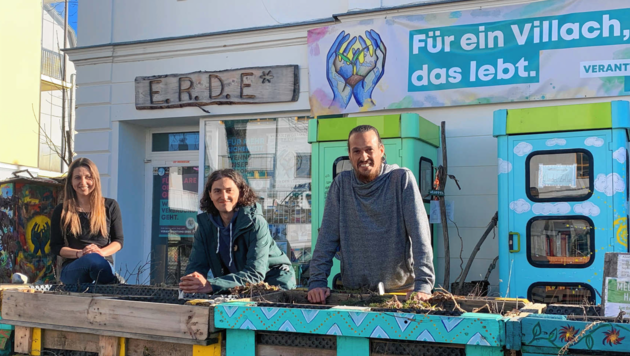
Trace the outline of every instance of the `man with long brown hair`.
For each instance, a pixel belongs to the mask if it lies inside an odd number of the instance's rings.
[[[193,247],[186,271],[186,276],[182,277],[179,286],[185,293],[212,293],[250,283],[254,284],[264,282],[286,289],[293,289],[296,285],[294,273],[289,258],[279,248],[271,236],[255,194],[238,172],[232,169],[216,170],[209,176],[200,203],[200,209],[205,212],[197,216],[199,227],[195,234]],[[206,279],[210,270],[214,278]]]
[[[320,231],[311,262],[308,298],[310,302],[324,304],[330,293],[327,282],[336,252],[340,251],[343,286],[349,289],[364,289],[375,291],[382,289],[386,292],[407,292],[409,298],[423,301],[430,298],[435,279],[430,234],[430,226],[415,177],[410,170],[385,163],[385,149],[377,129],[368,125],[360,125],[350,131],[348,138],[348,151],[353,170],[340,173],[335,178],[328,192]]]
[[[96,166],[92,161],[86,158],[79,158],[72,162],[69,168],[64,189],[64,201],[54,209],[51,221],[51,247],[52,253],[64,258],[60,278],[63,284],[78,283],[114,283],[118,281],[113,271],[113,262],[112,255],[121,249],[123,244],[123,236],[121,212],[118,204],[115,200],[103,197],[101,191],[100,175]]]

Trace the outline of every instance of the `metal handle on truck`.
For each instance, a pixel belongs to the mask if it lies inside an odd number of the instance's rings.
[[[515,253],[520,252],[520,248],[521,242],[520,234],[516,232],[509,232],[508,245],[509,243],[509,252],[511,253]],[[514,235],[516,235],[517,239],[516,244],[517,242],[517,245],[515,249],[514,240]]]

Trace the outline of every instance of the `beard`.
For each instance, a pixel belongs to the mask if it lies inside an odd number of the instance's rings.
[[[382,163],[376,164],[375,162],[373,165],[374,168],[368,172],[361,172],[358,168],[358,164],[355,168],[354,171],[356,176],[358,180],[364,183],[368,183],[372,181],[377,178],[380,174]]]

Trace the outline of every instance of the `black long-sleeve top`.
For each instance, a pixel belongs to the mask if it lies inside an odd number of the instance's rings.
[[[105,198],[105,202],[107,225],[109,237],[98,234],[94,235],[90,233],[90,223],[88,214],[79,212],[79,216],[82,229],[82,234],[78,236],[73,235],[68,230],[66,237],[69,245],[66,245],[62,231],[61,217],[64,204],[60,204],[54,209],[51,220],[51,243],[50,241],[51,252],[56,255],[60,255],[60,252],[63,247],[68,247],[74,249],[82,249],[91,244],[94,244],[101,248],[105,247],[113,242],[117,242],[123,245],[123,228],[120,208],[117,202],[113,199]],[[76,259],[66,259],[63,264],[64,267]],[[106,256],[105,259],[112,263],[114,262],[112,256]]]

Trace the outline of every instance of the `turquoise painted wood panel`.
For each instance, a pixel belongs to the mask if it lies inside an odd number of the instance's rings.
[[[614,352],[630,352],[630,325],[617,323],[598,323],[564,320],[543,319],[535,317],[526,317],[521,320],[522,342],[522,349],[525,353],[528,347],[562,348],[565,344],[574,339],[588,327],[593,324],[578,340],[575,344],[571,346],[571,349]]]
[[[342,356],[361,356],[370,354],[370,346],[369,339],[365,338],[338,336],[337,337],[337,355]]]
[[[467,356],[505,356],[503,348],[499,347],[486,347],[471,345],[466,345],[465,350]]]
[[[337,308],[325,309],[311,309],[260,307],[252,303],[242,302],[220,304],[215,310],[215,327],[229,329],[276,331],[373,338],[406,340],[484,346],[504,346],[505,336],[505,319],[499,315],[466,313],[459,317],[452,317],[417,314],[361,311]]]
[[[255,331],[247,330],[226,330],[226,356],[255,356]]]

